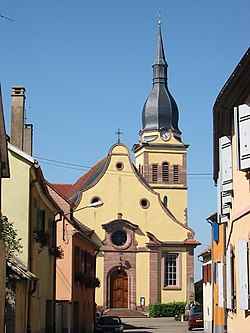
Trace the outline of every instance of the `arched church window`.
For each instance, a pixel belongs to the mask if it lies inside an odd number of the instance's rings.
[[[163,199],[163,203],[165,207],[167,207],[168,201],[168,200],[167,196],[164,196]]]
[[[162,182],[166,183],[169,182],[169,163],[165,162],[162,165]]]
[[[177,182],[179,182],[179,166],[178,165],[174,165],[173,168],[173,172],[174,180],[175,184]]]
[[[152,182],[157,182],[158,180],[158,165],[156,164],[152,164]]]

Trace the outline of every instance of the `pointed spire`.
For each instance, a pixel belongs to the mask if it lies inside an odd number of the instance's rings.
[[[153,87],[151,92],[144,105],[142,114],[142,118],[143,126],[142,131],[168,129],[174,132],[179,134],[181,133],[178,127],[178,108],[174,99],[170,93],[168,89],[167,80],[168,82],[167,73],[167,69],[168,65],[165,59],[164,49],[163,45],[161,29],[161,22],[159,18],[158,25],[159,28],[158,33],[158,40],[155,61],[153,65]]]
[[[154,65],[163,65],[167,66],[167,63],[166,63],[164,51],[162,38],[161,27],[161,21],[159,18],[158,25],[159,29],[158,34],[158,41],[156,55],[155,61]]]

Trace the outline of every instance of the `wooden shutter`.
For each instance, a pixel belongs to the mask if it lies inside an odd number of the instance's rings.
[[[232,271],[232,248],[231,244],[230,244],[226,252],[226,281],[227,299],[227,303],[226,305],[227,309],[232,309]]]
[[[223,308],[224,302],[224,291],[223,274],[223,263],[219,263],[217,264],[218,272],[218,306]]]
[[[212,281],[212,276],[211,267],[212,267],[211,263],[209,264],[207,264],[207,282],[211,283]]]
[[[224,136],[220,138],[220,166],[222,185],[222,191],[231,191],[232,189],[232,152],[231,137],[227,136]]]
[[[242,170],[246,170],[250,169],[250,105],[248,104],[244,104],[235,108],[235,131],[237,143],[238,153],[238,161],[239,169]]]
[[[248,305],[248,259],[248,252],[247,241],[248,240],[239,238],[238,241],[238,263],[239,283],[239,291],[240,309],[243,310],[248,310],[249,306]]]

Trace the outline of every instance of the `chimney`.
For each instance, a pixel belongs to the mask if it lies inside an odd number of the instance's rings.
[[[12,96],[11,111],[11,128],[10,143],[22,150],[23,150],[24,142],[24,121],[25,99],[25,89],[24,87],[14,86],[13,88],[12,86],[12,91],[11,98]]]
[[[23,150],[30,155],[32,155],[33,151],[33,125],[31,124],[25,124],[24,127],[24,135]]]

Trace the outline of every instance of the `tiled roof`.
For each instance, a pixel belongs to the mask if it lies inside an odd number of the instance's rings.
[[[91,186],[97,179],[102,173],[106,165],[106,163],[108,159],[108,157],[106,157],[100,161],[95,165],[86,173],[77,180],[69,189],[64,195],[74,203],[76,203],[79,193],[83,190]]]
[[[29,280],[36,280],[37,278],[34,274],[29,271],[27,267],[20,262],[15,258],[11,257],[7,257],[9,258],[6,258],[6,262],[7,266],[21,278]]]
[[[64,195],[67,193],[72,186],[72,184],[51,184],[58,192]]]

